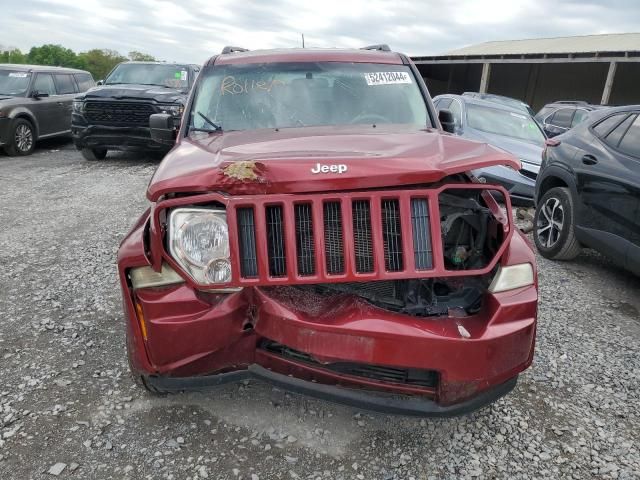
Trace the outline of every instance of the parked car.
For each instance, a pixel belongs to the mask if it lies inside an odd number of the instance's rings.
[[[461,95],[480,99],[494,102],[514,108],[533,117],[535,113],[531,107],[526,103],[520,100],[510,97],[495,94],[475,92],[465,92]]]
[[[640,275],[640,106],[627,106],[607,109],[592,113],[587,121],[564,134],[549,140],[545,152],[536,190],[537,209],[534,219],[535,232],[534,238],[537,248],[544,257],[559,260],[570,260],[578,255],[582,246],[590,247],[613,259],[618,264]]]
[[[529,114],[507,106],[469,96],[451,95],[447,94],[434,97],[434,104],[438,110],[446,109],[452,112],[455,122],[455,133],[465,138],[488,143],[512,154],[520,159],[521,167],[518,171],[503,165],[497,165],[474,170],[474,174],[483,181],[490,183],[498,183],[507,189],[514,203],[532,206],[534,198],[535,183],[541,161],[541,156],[546,137],[540,127]]]
[[[149,116],[155,113],[165,112],[170,113],[178,125],[182,114],[189,91],[199,71],[199,66],[195,65],[154,62],[123,62],[116,66],[105,79],[98,82],[98,86],[77,97],[73,105],[72,128],[74,142],[86,160],[99,160],[105,158],[109,150],[116,150],[165,153],[170,147],[153,142],[149,129]]]
[[[79,93],[84,92],[96,84],[88,71],[47,66],[0,64],[0,147],[4,147],[5,152],[10,156],[29,155],[34,149],[37,140],[69,134],[71,130],[71,111],[73,98]]]
[[[490,193],[503,187],[475,182],[466,171],[496,165],[519,166],[514,156],[491,146],[444,134],[421,75],[408,57],[381,45],[358,50],[305,49],[249,51],[229,47],[204,64],[175,139],[173,114],[152,114],[149,120],[154,141],[174,145],[152,177],[146,193],[153,206],[144,212],[120,245],[118,262],[126,319],[129,360],[134,377],[150,391],[184,390],[258,377],[294,391],[379,410],[441,416],[467,412],[487,404],[509,391],[532,360],[536,327],[537,285],[535,257],[524,236],[514,227],[509,203],[504,212]],[[445,125],[451,125],[451,113],[440,112]]]
[[[565,132],[579,124],[585,120],[590,112],[604,107],[600,105],[595,105],[582,101],[557,101],[546,105],[535,115],[535,119],[541,124],[547,136],[550,138]]]

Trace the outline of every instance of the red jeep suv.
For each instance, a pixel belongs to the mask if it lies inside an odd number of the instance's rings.
[[[250,51],[229,46],[205,64],[195,84],[178,130],[171,114],[154,114],[149,121],[154,140],[174,145],[156,171],[146,191],[151,204],[120,245],[118,263],[126,318],[129,361],[136,380],[153,392],[198,389],[254,377],[300,393],[380,411],[441,416],[464,413],[489,404],[515,387],[518,374],[531,364],[534,350],[538,293],[535,258],[529,243],[513,224],[509,197],[501,186],[479,183],[468,171],[496,164],[518,169],[519,161],[503,151],[449,134],[451,115],[446,109],[437,116],[425,85],[412,61],[383,44],[358,50],[312,49]],[[490,192],[501,192],[507,203],[501,207]]]

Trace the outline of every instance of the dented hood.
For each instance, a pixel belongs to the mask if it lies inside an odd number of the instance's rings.
[[[195,193],[216,191],[234,195],[243,194],[294,193],[320,192],[403,186],[436,182],[449,175],[487,166],[502,164],[519,169],[519,161],[512,155],[483,143],[467,140],[431,129],[409,130],[404,126],[370,126],[342,127],[313,127],[243,131],[217,133],[195,132],[183,140],[162,160],[149,185],[147,195],[152,202],[169,193],[186,192]]]

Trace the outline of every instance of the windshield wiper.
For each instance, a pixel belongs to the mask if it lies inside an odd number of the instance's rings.
[[[190,127],[190,130],[199,131],[207,131],[209,132],[222,131],[222,127],[214,122],[201,112],[197,110],[196,114],[206,121],[207,123],[213,127],[213,129],[207,129],[195,127]]]

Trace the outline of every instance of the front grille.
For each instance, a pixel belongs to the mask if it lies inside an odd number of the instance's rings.
[[[343,236],[341,214],[341,206],[339,202],[326,202],[324,205],[324,232],[325,250],[326,266],[328,274],[339,274],[344,272],[344,263]]]
[[[271,205],[262,203],[249,207],[244,205],[236,209],[240,275],[244,278],[271,278],[296,276],[301,280],[305,277],[317,278],[353,274],[365,277],[386,272],[401,273],[406,271],[408,258],[409,264],[417,270],[427,270],[433,268],[429,210],[427,198],[412,198],[404,204],[404,214],[398,198],[372,198],[312,199],[293,200],[291,207],[284,208],[284,204]],[[268,272],[261,272],[259,268],[261,251],[263,256],[268,256]],[[285,218],[285,212],[290,212],[291,218]],[[262,221],[265,225],[256,225],[256,221]]]
[[[271,276],[276,277],[283,276],[286,272],[285,241],[284,236],[283,211],[280,205],[266,207],[267,231],[267,243],[269,258],[269,272]]]
[[[149,126],[149,116],[154,113],[153,107],[150,103],[138,102],[95,101],[94,101],[90,101],[85,103],[85,116],[90,123],[125,126]]]
[[[292,349],[279,343],[267,340],[262,343],[261,348],[275,355],[298,362],[308,364],[340,374],[364,378],[380,382],[419,387],[434,388],[438,386],[438,375],[436,371],[410,368],[403,368],[347,362],[338,362],[325,364],[317,361],[309,354]]]

